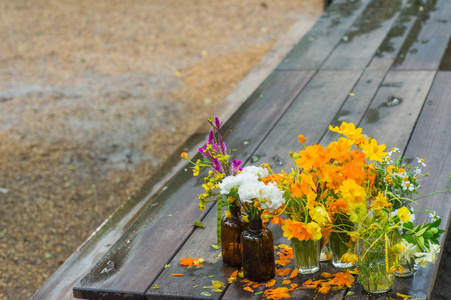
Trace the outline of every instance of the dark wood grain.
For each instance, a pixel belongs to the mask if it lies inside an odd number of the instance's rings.
[[[425,159],[427,166],[422,168],[423,172],[429,172],[431,175],[425,178],[420,183],[422,187],[421,194],[425,195],[434,191],[438,191],[445,190],[449,183],[451,167],[451,120],[450,116],[451,112],[450,98],[451,92],[451,86],[449,83],[451,79],[451,73],[447,72],[439,72],[432,87],[428,100],[424,107],[416,125],[405,154],[406,157],[410,157],[414,159],[411,165],[416,166],[416,158],[420,157]],[[450,222],[451,195],[442,193],[420,200],[418,210],[428,210],[435,211],[442,219],[441,229],[448,230]],[[438,261],[435,265],[431,265],[415,274],[414,282],[412,286],[418,290],[420,288],[428,293],[429,299],[435,279],[439,265]],[[416,214],[419,223],[428,219],[428,214]],[[442,236],[441,240],[444,240],[446,236],[446,231]],[[442,242],[442,250],[444,246]]]
[[[365,134],[374,138],[380,143],[385,144],[388,149],[395,147],[403,149],[406,145],[419,114],[424,103],[435,75],[434,71],[390,71],[387,75],[367,112],[365,114],[360,126]]]
[[[439,0],[435,1],[426,1],[425,5],[421,5],[422,9],[418,18],[412,28],[403,46],[394,63],[395,68],[401,70],[437,70],[444,52],[447,46],[451,32],[451,27],[448,23],[451,17],[451,2],[447,0]]]
[[[166,189],[154,200],[155,206],[148,207],[135,222],[80,282],[74,289],[75,297],[84,298],[97,297],[104,294],[107,299],[119,290],[136,298],[142,297],[150,285],[162,270],[164,265],[169,262],[180,247],[193,231],[192,222],[197,219],[202,220],[208,211],[201,212],[198,208],[198,196],[202,191],[202,178],[192,177],[191,172],[187,169],[178,173],[169,183]],[[225,124],[224,129],[234,128],[227,135],[228,146],[233,150],[234,158],[245,159],[257,147],[306,83],[311,76],[312,72],[274,72],[254,93],[250,98],[230,120]],[[106,274],[100,274],[109,261],[114,261],[116,270]],[[267,120],[265,126],[254,126],[263,119]]]
[[[319,68],[324,61],[340,41],[346,32],[360,15],[371,0],[359,0],[355,1],[339,0],[335,0],[311,29],[292,50],[277,68],[280,70],[315,70]]]
[[[321,69],[336,70],[361,70],[366,67],[391,28],[393,24],[397,19],[401,12],[401,10],[407,2],[407,0],[379,0],[377,1],[372,1],[365,9],[361,15],[348,31],[344,35],[338,45],[323,64]]]
[[[197,228],[191,236],[170,262],[170,267],[165,269],[158,278],[152,285],[154,288],[156,284],[160,289],[150,288],[146,294],[146,299],[159,299],[163,296],[173,299],[202,298],[201,292],[209,292],[211,295],[210,299],[220,299],[221,293],[217,292],[213,292],[209,289],[204,289],[203,286],[212,286],[212,280],[220,281],[226,284],[228,277],[237,269],[224,265],[220,256],[221,250],[215,250],[210,246],[216,242],[216,209],[212,209],[204,220],[205,229]],[[180,266],[181,257],[191,257],[195,258],[199,257],[204,259],[203,267],[194,267]],[[174,277],[170,275],[176,273],[183,274],[183,277]]]
[[[409,1],[402,10],[395,23],[394,23],[381,44],[378,48],[369,66],[369,70],[387,70],[390,68],[405,42],[411,31],[413,26],[421,13],[420,7],[424,4],[420,1]]]
[[[254,164],[269,163],[275,171],[279,171],[285,167],[288,171],[293,166],[288,152],[292,151],[299,151],[301,146],[298,142],[298,135],[303,134],[307,139],[307,144],[314,144],[318,142],[353,87],[359,78],[361,71],[319,71],[313,78],[291,106],[283,117],[277,124],[262,144],[255,152],[254,156],[261,158]]]

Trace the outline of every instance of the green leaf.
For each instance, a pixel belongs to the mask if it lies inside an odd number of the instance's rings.
[[[406,241],[412,244],[416,244],[415,240],[412,236],[408,235],[405,235],[404,238]]]
[[[420,248],[424,249],[424,239],[421,235],[418,239],[418,243],[420,247]]]
[[[212,248],[216,249],[216,250],[220,248],[220,246],[218,245],[212,244],[212,246],[211,244]]]
[[[205,225],[200,221],[199,220],[195,220],[193,223],[194,226],[204,228],[205,230]]]
[[[254,295],[258,295],[263,293],[263,291],[258,292],[254,293]]]
[[[441,223],[441,219],[437,219],[437,220],[430,224],[429,226],[432,227],[438,227]]]
[[[350,296],[355,294],[355,293],[351,291],[347,291],[349,292],[345,295],[345,297]]]
[[[417,232],[416,231],[415,236],[419,237],[421,236],[426,232],[427,228],[428,227],[425,227],[423,228]]]
[[[406,228],[412,230],[413,228],[414,227],[412,222],[407,222],[409,223],[405,223],[404,226]]]

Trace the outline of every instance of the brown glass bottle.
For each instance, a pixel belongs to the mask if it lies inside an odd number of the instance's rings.
[[[241,253],[241,248],[240,239],[242,231],[249,225],[240,218],[240,206],[230,206],[229,210],[232,215],[228,217],[224,216],[221,221],[221,235],[222,255],[223,263],[233,267],[241,267],[242,260]]]
[[[274,248],[272,232],[266,228],[262,228],[262,219],[250,220],[248,229],[244,230],[241,236],[242,258],[242,265],[245,278],[251,281],[260,282],[269,280],[275,277],[275,267]]]

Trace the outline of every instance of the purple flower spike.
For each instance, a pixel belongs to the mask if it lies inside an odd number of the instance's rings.
[[[215,144],[214,135],[214,131],[210,131],[210,133],[208,139],[207,144],[213,145]]]
[[[224,141],[223,140],[221,144],[222,144],[220,148],[221,148],[220,150],[221,154],[225,155],[227,154],[227,150],[226,145]]]
[[[238,171],[242,171],[241,165],[242,161],[238,161],[234,159],[233,159],[231,168],[231,172],[233,176],[234,176],[238,174]]]
[[[214,170],[218,173],[224,173],[224,171],[221,164],[217,158],[215,158],[213,162]]]
[[[218,129],[216,130],[220,130],[221,126],[220,122],[218,118],[219,117],[215,117],[214,121],[215,125],[215,127]]]

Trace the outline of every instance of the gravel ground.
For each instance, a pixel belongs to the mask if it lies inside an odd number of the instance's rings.
[[[34,293],[70,254],[134,191],[157,170],[160,163],[198,127],[212,112],[214,108],[264,56],[281,35],[285,34],[293,23],[305,16],[318,16],[322,13],[323,0],[220,0],[156,0],[148,1],[96,0],[0,0],[0,295],[0,299],[25,299]]]

